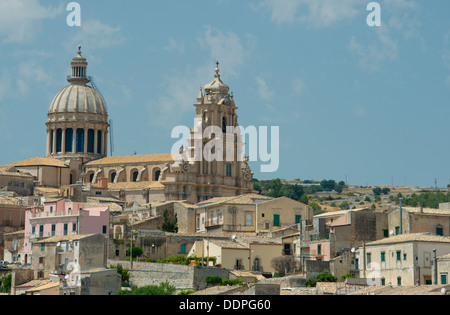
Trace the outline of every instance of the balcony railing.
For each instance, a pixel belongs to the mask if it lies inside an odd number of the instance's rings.
[[[31,218],[42,218],[53,217],[72,216],[76,216],[80,214],[80,210],[74,209],[73,210],[48,212],[49,211],[44,212],[40,212],[31,214]]]

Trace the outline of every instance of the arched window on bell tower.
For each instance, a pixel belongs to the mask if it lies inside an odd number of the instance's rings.
[[[223,133],[226,133],[227,127],[227,122],[225,117],[223,117],[222,122],[222,129]]]

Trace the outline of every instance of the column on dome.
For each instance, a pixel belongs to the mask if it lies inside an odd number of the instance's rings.
[[[91,153],[98,154],[98,130],[96,127],[94,130],[94,143],[93,152]]]
[[[50,156],[52,150],[51,149],[52,144],[51,141],[52,140],[51,137],[52,130],[48,129],[47,132],[47,141],[46,156]]]
[[[62,132],[61,139],[62,137],[61,148],[61,153],[65,154],[66,152],[66,128],[62,128]]]
[[[84,130],[84,142],[83,153],[87,153],[88,151],[88,130],[86,127]]]

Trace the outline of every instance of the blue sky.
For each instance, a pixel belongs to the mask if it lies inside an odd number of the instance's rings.
[[[378,1],[381,7],[381,27],[369,27],[366,22],[368,0],[271,0],[251,1],[223,0],[121,1],[113,0],[77,1],[81,7],[82,27],[69,27],[66,22],[68,1],[18,0],[0,0],[0,165],[45,154],[47,112],[53,98],[67,83],[65,79],[70,72],[70,62],[80,44],[89,63],[88,70],[107,101],[110,118],[114,121],[115,155],[169,153],[176,139],[171,139],[172,128],[178,125],[193,126],[195,101],[200,87],[212,81],[216,59],[220,61],[222,79],[234,93],[237,104],[240,126],[280,126],[280,167],[276,173],[259,173],[260,162],[250,163],[257,178],[314,179],[348,180],[351,185],[404,185],[424,186],[446,186],[449,182],[450,55],[450,2],[443,0],[428,1],[402,0]]]

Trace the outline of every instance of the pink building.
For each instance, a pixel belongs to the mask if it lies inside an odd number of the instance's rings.
[[[51,202],[46,202],[43,207],[36,207],[27,209],[25,213],[25,222],[24,259],[23,263],[30,263],[28,258],[31,257],[32,243],[35,241],[54,236],[93,234],[101,234],[109,239],[109,207],[100,205],[96,206],[92,206],[88,204],[72,202],[65,199],[61,199]]]

